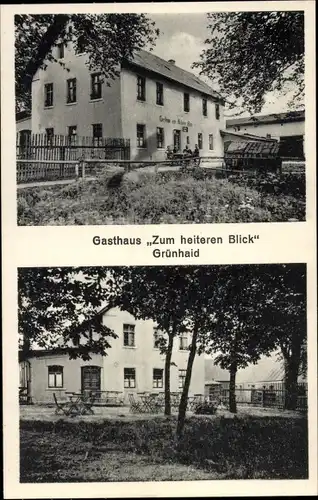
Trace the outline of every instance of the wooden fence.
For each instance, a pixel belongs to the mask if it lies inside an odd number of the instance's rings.
[[[18,160],[36,160],[40,162],[49,160],[56,161],[69,161],[78,160],[81,158],[91,158],[121,160],[130,160],[130,143],[129,139],[115,138],[103,138],[76,136],[72,137],[61,135],[48,136],[47,134],[38,134],[22,135],[18,133],[16,139],[16,154]]]
[[[272,384],[268,384],[262,387],[240,388],[236,388],[235,393],[237,404],[247,404],[267,408],[273,408],[284,409],[285,405],[286,391],[283,383],[276,383]],[[297,405],[297,410],[302,411],[307,411],[307,384],[303,383],[298,384]],[[229,398],[229,389],[221,389],[220,398],[224,403],[228,404]]]

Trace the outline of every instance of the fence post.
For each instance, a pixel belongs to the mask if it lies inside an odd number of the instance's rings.
[[[79,177],[79,165],[77,162],[75,165],[75,175],[77,181]]]

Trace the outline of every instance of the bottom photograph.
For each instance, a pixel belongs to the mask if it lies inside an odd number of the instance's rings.
[[[306,273],[306,264],[255,264],[245,265],[73,267],[18,268],[20,455],[20,483],[26,483],[223,480],[228,479],[308,479]]]

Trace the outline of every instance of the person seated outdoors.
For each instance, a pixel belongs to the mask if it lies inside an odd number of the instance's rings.
[[[199,149],[197,144],[196,144],[193,152],[193,156],[198,157],[199,157],[200,153]]]
[[[187,156],[191,156],[192,154],[192,152],[190,148],[189,149],[187,143],[183,151],[183,154]]]

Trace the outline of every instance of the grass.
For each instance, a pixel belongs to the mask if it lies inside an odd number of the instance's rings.
[[[308,476],[307,439],[307,420],[303,418],[278,418],[268,417],[226,418],[192,417],[187,420],[183,440],[178,444],[174,441],[176,420],[172,418],[132,421],[73,422],[60,420],[56,422],[30,421],[22,421],[20,425],[20,482],[50,482],[160,481],[169,480],[228,479],[304,479]]]
[[[293,218],[305,221],[305,202],[297,197],[282,193],[267,193],[253,186],[241,185],[230,180],[207,176],[199,172],[195,176],[180,172],[161,172],[155,173],[151,172],[109,173],[105,172],[97,180],[76,182],[66,185],[57,185],[42,187],[29,187],[18,190],[18,225],[92,225],[115,224],[204,223],[267,222],[283,222]]]

